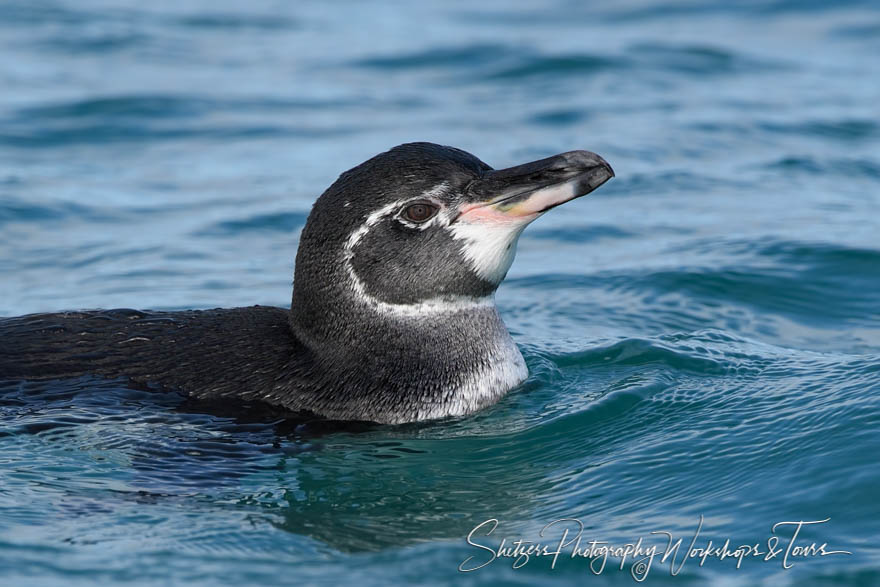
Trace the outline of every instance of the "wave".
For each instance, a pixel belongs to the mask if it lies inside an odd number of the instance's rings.
[[[11,224],[26,223],[53,223],[77,219],[94,222],[110,222],[118,220],[117,216],[96,206],[89,206],[73,202],[36,203],[28,202],[13,196],[3,195],[0,199],[0,226]]]
[[[757,130],[796,136],[810,136],[823,139],[828,138],[846,141],[860,141],[880,136],[880,124],[873,120],[860,118],[841,118],[843,119],[813,120],[787,123],[773,122],[762,122],[757,124]]]
[[[708,266],[693,265],[661,269],[642,269],[618,272],[608,271],[590,275],[537,275],[509,280],[516,287],[545,289],[602,290],[612,293],[646,296],[654,304],[677,299],[681,305],[707,304],[750,307],[768,315],[784,315],[800,321],[838,326],[841,320],[853,323],[876,324],[880,318],[880,274],[875,269],[880,266],[880,250],[850,247],[834,244],[765,239],[753,240],[713,239],[692,241],[683,246],[690,255],[722,256],[724,261],[715,260]],[[555,231],[548,230],[541,238],[552,238]],[[560,240],[567,239],[568,230],[560,233]],[[670,248],[667,253],[674,257],[678,249]]]
[[[295,212],[279,212],[273,213],[260,214],[248,217],[221,221],[217,222],[206,228],[199,230],[196,234],[200,236],[233,236],[253,231],[274,231],[292,234],[306,223],[307,214]]]
[[[427,50],[391,55],[374,56],[354,61],[350,64],[357,67],[375,69],[406,70],[412,69],[467,68],[479,67],[516,53],[514,49],[508,46],[495,44],[472,44],[463,46],[459,45],[452,47],[439,47]]]
[[[273,124],[252,125],[240,124],[208,124],[204,126],[188,126],[160,127],[154,124],[100,122],[101,123],[71,125],[61,128],[30,128],[17,133],[7,129],[0,133],[0,145],[19,148],[34,148],[68,147],[74,145],[97,145],[113,143],[142,143],[160,141],[179,141],[199,139],[223,140],[228,139],[243,140],[293,138],[323,138],[356,134],[360,129],[336,125],[292,127]]]
[[[623,68],[627,67],[626,61],[616,57],[597,54],[576,53],[551,55],[536,55],[521,57],[518,62],[489,72],[486,78],[490,80],[518,80],[536,77],[558,77],[576,75],[594,74],[608,69]]]
[[[590,75],[612,70],[620,71],[676,73],[701,76],[774,71],[788,66],[780,61],[754,57],[733,50],[711,45],[682,45],[667,43],[638,43],[625,48],[620,52],[571,52],[545,53],[527,46],[513,46],[493,44],[475,44],[451,47],[440,47],[410,53],[374,56],[351,62],[354,67],[380,70],[455,71],[458,76],[466,72],[468,81],[481,83],[504,82],[534,78],[566,78]]]
[[[767,168],[787,172],[798,172],[813,175],[832,175],[846,177],[859,176],[874,179],[880,178],[880,161],[863,158],[844,158],[838,157],[820,158],[809,156],[787,156],[766,165]]]

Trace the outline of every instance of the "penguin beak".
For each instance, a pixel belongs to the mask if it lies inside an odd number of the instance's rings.
[[[461,206],[460,213],[464,218],[476,220],[517,221],[529,222],[554,207],[576,198],[590,193],[615,175],[611,167],[601,156],[591,152],[581,150],[573,151],[506,169],[489,171],[480,179],[473,182],[467,190],[468,202]]]

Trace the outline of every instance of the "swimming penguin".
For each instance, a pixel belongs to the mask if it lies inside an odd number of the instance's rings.
[[[0,380],[56,379],[89,375],[127,378],[134,384],[153,384],[197,398],[228,398],[264,402],[294,412],[330,419],[401,423],[469,414],[492,404],[527,377],[527,367],[494,305],[494,293],[513,262],[517,240],[525,226],[553,207],[593,191],[615,174],[598,154],[576,150],[499,171],[460,149],[428,143],[411,143],[395,147],[342,174],[315,202],[301,236],[296,259],[291,309],[260,307],[171,312],[120,310],[35,314],[0,320]]]

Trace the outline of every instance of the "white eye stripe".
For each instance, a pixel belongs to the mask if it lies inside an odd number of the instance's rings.
[[[397,201],[381,208],[368,216],[360,227],[351,233],[344,247],[344,255],[350,260],[352,250],[368,231],[373,226],[377,223],[384,217],[388,215],[398,208],[402,203],[402,201]]]
[[[449,188],[449,183],[444,181],[419,195],[419,196],[401,203],[401,208],[396,217],[397,220],[408,227],[423,230],[440,222],[441,216],[444,221],[444,225],[448,225],[450,221],[450,215],[446,206],[440,201],[439,197],[446,194]],[[408,206],[423,201],[430,202],[440,210],[433,217],[424,222],[418,223],[410,221],[404,217],[405,210]]]
[[[395,217],[396,220],[408,227],[420,230],[424,230],[429,227],[438,224],[448,225],[450,220],[450,216],[447,212],[447,208],[439,201],[435,199],[422,198],[420,197],[409,201],[402,205]],[[438,210],[432,217],[422,222],[416,222],[409,220],[406,216],[407,209],[411,206],[423,202],[435,206]]]
[[[436,201],[436,196],[448,188],[447,182],[443,182],[416,198],[396,201],[386,205],[367,216],[363,224],[353,231],[343,247],[342,262],[350,279],[350,283],[355,297],[385,314],[401,316],[415,316],[438,313],[462,311],[480,307],[485,308],[494,307],[494,295],[476,298],[464,296],[446,296],[434,298],[411,304],[393,304],[381,301],[370,295],[357,275],[352,264],[354,249],[370,229],[386,217],[398,211],[408,203],[420,200]],[[441,206],[441,211],[428,221],[420,224],[410,223],[415,228],[423,229],[438,222],[448,225],[452,215],[448,208],[437,203]]]
[[[444,181],[430,189],[426,191],[421,194],[421,198],[429,200],[434,200],[443,195],[447,193],[449,186],[448,182]]]

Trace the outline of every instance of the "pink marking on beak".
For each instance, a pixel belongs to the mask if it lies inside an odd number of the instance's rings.
[[[460,214],[459,221],[463,221],[471,223],[514,223],[527,222],[533,220],[541,214],[536,212],[517,213],[516,208],[503,211],[493,204],[477,203],[463,204],[459,209]]]

